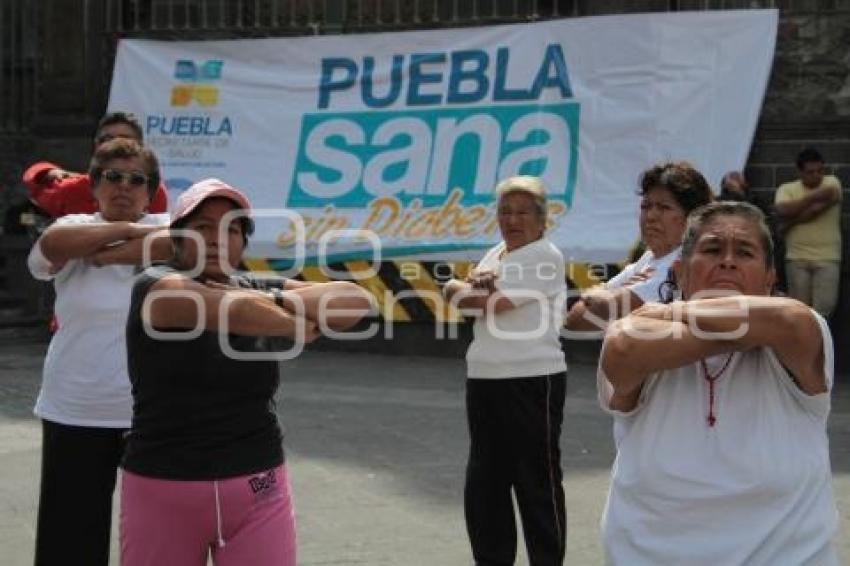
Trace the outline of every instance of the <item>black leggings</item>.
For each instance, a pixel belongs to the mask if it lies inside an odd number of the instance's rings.
[[[553,566],[563,564],[565,552],[566,516],[559,443],[566,390],[566,374],[505,379],[468,379],[466,398],[471,443],[464,498],[466,522],[475,561],[478,566],[513,565],[516,553],[517,535],[510,489],[515,493],[524,532],[529,561],[532,566]]]
[[[46,566],[75,564],[97,566],[108,565],[109,559],[112,501],[118,467],[123,452],[125,429],[71,426],[43,420],[42,462],[35,557],[35,566]]]

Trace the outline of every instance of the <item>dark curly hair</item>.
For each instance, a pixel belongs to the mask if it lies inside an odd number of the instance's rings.
[[[643,197],[651,190],[657,188],[667,189],[687,215],[692,211],[712,201],[713,195],[711,188],[702,174],[689,163],[685,161],[658,164],[644,171],[640,177],[638,194]]]

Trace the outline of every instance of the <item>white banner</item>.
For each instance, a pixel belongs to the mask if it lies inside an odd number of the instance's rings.
[[[715,185],[725,171],[744,167],[773,60],[777,23],[777,10],[740,10],[595,17],[524,24],[431,31],[317,37],[190,42],[120,41],[108,108],[135,112],[142,121],[147,143],[157,152],[172,199],[193,181],[216,176],[244,190],[262,213],[251,249],[252,255],[273,258],[313,257],[327,249],[331,260],[354,258],[380,243],[380,258],[476,259],[499,238],[492,190],[499,179],[516,174],[540,174],[549,190],[550,237],[571,261],[620,261],[638,236],[638,175],[654,162],[688,159]],[[301,214],[304,231],[295,230],[293,216],[282,209]]]

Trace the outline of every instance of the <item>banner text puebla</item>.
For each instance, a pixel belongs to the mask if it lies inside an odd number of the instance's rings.
[[[573,98],[567,62],[560,44],[550,44],[542,51],[531,83],[519,87],[511,79],[512,68],[532,64],[527,60],[512,60],[509,46],[490,51],[473,50],[393,55],[387,62],[371,56],[356,60],[344,57],[322,58],[315,111],[302,116],[297,157],[286,204],[303,214],[309,243],[331,230],[369,230],[391,245],[381,252],[390,256],[485,246],[498,237],[493,192],[497,181],[513,175],[538,175],[544,180],[549,194],[549,223],[555,223],[569,209],[576,180],[580,106]],[[356,91],[361,107],[353,112],[349,106],[336,103],[341,94]],[[366,209],[366,215],[354,226],[345,211]],[[283,246],[292,245],[295,233],[282,233],[277,243]]]

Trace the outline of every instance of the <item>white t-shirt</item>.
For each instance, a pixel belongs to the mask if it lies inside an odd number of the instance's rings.
[[[478,316],[473,327],[474,337],[466,356],[469,378],[501,378],[524,377],[557,373],[567,370],[559,339],[559,332],[563,322],[566,297],[565,268],[562,253],[548,240],[543,238],[505,254],[505,244],[501,243],[488,251],[476,268],[480,271],[489,270],[497,272],[496,288],[510,299],[516,307],[497,314]]]
[[[613,468],[609,495],[602,521],[602,539],[609,564],[635,566],[668,564],[773,566],[778,564],[823,566],[839,565],[832,541],[839,525],[832,489],[826,422],[830,407],[830,393],[808,396],[797,387],[771,348],[759,348],[731,356],[728,367],[715,381],[714,427],[708,427],[709,387],[699,363],[654,374],[645,381],[637,408],[627,414],[608,409],[613,389],[600,367],[597,378],[600,405],[622,426],[615,427],[618,452]],[[825,321],[815,313],[823,335],[824,372],[830,391],[833,379],[833,344]],[[729,354],[707,359],[710,373],[716,373]]]
[[[44,257],[38,241],[31,251],[28,260],[29,269],[36,279],[53,280],[56,292],[55,312],[59,328],[50,343],[44,363],[43,380],[34,411],[37,416],[60,424],[98,427],[129,428],[132,414],[132,401],[128,376],[125,331],[132,287],[136,271],[135,266],[119,265],[95,267],[80,259],[69,260],[57,274],[51,274],[51,263]],[[87,224],[105,222],[100,213],[63,216],[55,224]],[[138,223],[152,225],[168,225],[168,214],[145,215]]]
[[[680,246],[666,255],[657,259],[649,249],[634,263],[627,265],[620,273],[605,284],[605,288],[612,289],[625,286],[632,276],[647,269],[653,269],[652,275],[645,280],[629,285],[629,289],[645,303],[654,302],[660,302],[659,288],[668,279],[668,272],[674,261],[680,258],[681,252]]]

